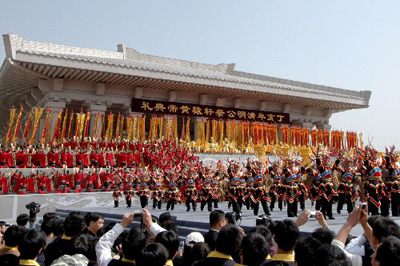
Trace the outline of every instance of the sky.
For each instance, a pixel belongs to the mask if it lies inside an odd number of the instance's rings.
[[[383,150],[385,146],[396,145],[400,148],[400,11],[400,0],[377,1],[367,0],[334,0],[283,1],[261,0],[246,1],[228,0],[168,0],[129,0],[107,1],[98,0],[70,1],[39,0],[35,1],[0,0],[0,34],[12,33],[28,40],[116,51],[117,45],[121,43],[142,53],[212,64],[225,63],[236,63],[236,70],[357,91],[370,90],[372,94],[369,108],[333,114],[330,120],[333,129],[363,132],[365,144],[370,140],[377,149]],[[4,45],[0,46],[0,61],[5,59]]]

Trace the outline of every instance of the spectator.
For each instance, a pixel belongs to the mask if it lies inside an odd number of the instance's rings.
[[[210,213],[209,218],[210,225],[211,229],[204,235],[205,244],[206,242],[209,246],[211,251],[215,250],[216,242],[216,238],[220,230],[226,225],[227,225],[227,219],[225,218],[225,214],[223,211],[219,210],[214,210]]]
[[[372,230],[372,240],[371,244],[375,251],[376,250],[377,250],[379,243],[380,243],[386,238],[390,236],[394,236],[398,238],[400,238],[400,228],[398,224],[396,222],[389,218],[385,217],[380,217],[376,219],[377,220],[373,223]]]
[[[91,250],[91,246],[90,237],[86,235],[76,235],[78,236],[73,237],[70,242],[68,242],[66,247],[65,248],[65,254],[68,255],[72,255],[81,254],[85,256],[86,257],[88,257]]]
[[[287,219],[283,221],[278,221],[275,223],[274,230],[275,232],[274,239],[277,244],[278,249],[276,254],[271,258],[270,262],[269,262],[264,265],[276,265],[277,262],[284,262],[289,265],[294,265],[294,258],[293,251],[297,240],[299,236],[299,230],[296,224],[292,221]]]
[[[29,219],[29,215],[27,214],[20,214],[17,218],[16,223],[17,221],[17,225],[27,228],[27,226]]]
[[[311,236],[309,236],[305,237],[299,238],[297,242],[294,250],[295,252],[295,261],[297,264],[297,266],[305,266],[316,265],[315,262],[315,253],[318,248],[322,245],[319,241]]]
[[[350,253],[355,255],[359,255],[366,258],[371,258],[374,253],[374,251],[369,242],[364,234],[362,234],[357,237],[350,240],[348,244],[346,245],[345,250],[346,251]],[[368,224],[372,227],[374,222],[380,217],[378,216],[372,216],[368,218]]]
[[[3,235],[4,237],[4,234],[7,229],[10,225],[8,224],[4,221],[0,221],[0,239]],[[0,240],[2,240],[1,238]]]
[[[99,242],[99,238],[95,238],[90,241],[90,251],[87,257],[89,261],[88,266],[97,266],[97,257],[95,248],[98,242]]]
[[[191,249],[190,250],[189,254],[184,262],[184,265],[186,266],[190,266],[195,262],[206,258],[209,254],[211,252],[209,247],[206,243],[202,242],[198,242],[200,243],[195,243]]]
[[[3,247],[0,251],[0,256],[7,254],[10,254],[15,256],[18,257],[20,256],[20,252],[18,251],[18,247],[20,240],[21,242],[22,228],[20,227],[15,225],[11,225],[5,232],[4,237],[4,245]]]
[[[120,224],[116,224],[112,229],[102,236],[96,246],[96,252],[98,264],[99,266],[114,265],[135,265],[136,260],[139,256],[140,252],[145,246],[146,242],[146,238],[143,232],[137,229],[132,228],[126,238],[122,240],[122,249],[124,257],[122,260],[116,260],[112,258],[111,253],[111,249],[115,241],[122,232],[131,224],[134,219],[134,213],[128,213],[124,215]]]
[[[148,265],[157,266],[163,266],[166,264],[168,256],[168,252],[166,248],[162,244],[158,243],[152,243],[147,245],[141,250],[141,251],[139,256],[137,260],[137,265],[140,266],[150,266]]]
[[[340,230],[333,241],[332,240],[332,245],[336,246],[343,250],[344,250],[346,240],[351,230],[355,226],[360,222],[364,230],[364,233],[371,244],[372,248],[377,251],[378,246],[383,240],[385,238],[391,236],[400,237],[400,228],[394,221],[390,219],[385,217],[381,217],[377,218],[372,227],[368,223],[368,205],[364,210],[361,206],[357,206],[353,211],[348,217],[345,223]],[[348,257],[351,262],[353,266],[360,266],[370,262],[371,258],[367,256],[363,256],[352,254],[346,251],[345,252],[346,256]]]
[[[53,221],[51,220],[43,220],[43,221],[40,228],[43,233],[44,231],[46,238],[46,246],[54,240],[54,234],[53,229],[54,231]]]
[[[57,217],[53,219],[52,218],[53,232],[55,238],[62,236],[64,233],[64,220],[58,217]]]
[[[176,258],[174,261],[174,265],[190,265],[196,260],[193,260],[191,253],[191,251],[193,247],[196,243],[204,243],[204,238],[202,234],[198,232],[191,232],[186,238],[184,244],[183,255],[177,263]],[[200,256],[202,253],[200,249],[198,255]],[[207,256],[210,251],[209,250],[207,254],[205,257]]]
[[[215,247],[216,250],[211,252],[205,259],[198,261],[193,264],[194,266],[217,265],[224,265],[226,266],[235,265],[235,262],[232,257],[236,253],[237,253],[241,243],[243,237],[241,232],[237,226],[229,224],[221,228],[218,234]]]
[[[177,226],[175,222],[171,220],[167,220],[169,221],[166,221],[162,223],[161,222],[161,227],[168,231],[172,231],[178,234],[178,230]]]
[[[265,238],[261,234],[257,233],[251,233],[243,238],[241,245],[242,255],[242,264],[250,266],[258,266],[262,264],[266,259],[269,252],[269,245]]]
[[[116,224],[116,222],[112,222],[108,224],[107,225],[102,227],[102,228],[98,230],[97,235],[97,237],[101,237],[102,236],[113,228]]]
[[[267,257],[267,259],[270,259],[272,255],[276,253],[275,248],[272,241],[272,234],[271,232],[266,226],[262,225],[257,225],[256,227],[251,229],[249,233],[258,233],[262,235],[265,239],[269,246],[269,253]]]
[[[104,218],[100,213],[96,212],[92,212],[85,216],[85,222],[88,228],[88,235],[92,238],[90,239],[96,238],[97,234],[98,231],[103,227],[104,223]]]
[[[65,250],[65,254],[54,261],[51,265],[54,266],[61,266],[70,265],[84,266],[88,265],[89,260],[88,259],[89,255],[91,251],[91,244],[89,236],[82,234],[84,235],[79,235],[72,238],[67,244]]]
[[[68,244],[71,239],[81,233],[84,228],[84,223],[83,218],[79,212],[70,212],[70,213],[65,220],[64,225],[64,234],[56,239],[46,247],[44,255],[45,255],[45,266],[52,265],[53,261],[65,254],[65,248]]]
[[[173,265],[172,261],[176,255],[179,247],[179,238],[177,234],[175,232],[171,231],[163,231],[165,232],[160,232],[156,237],[155,239],[155,243],[160,243],[166,247],[168,251],[168,258],[167,265]]]
[[[25,231],[22,235],[21,240],[19,243],[18,247],[20,254],[20,265],[38,265],[36,261],[38,254],[41,252],[45,245],[45,235],[40,231],[36,229],[30,229]]]
[[[20,261],[19,257],[15,256],[11,254],[5,254],[0,256],[0,265],[3,266],[18,266]]]
[[[272,219],[264,214],[265,215],[260,215],[256,220],[256,226],[262,225],[266,227],[271,231],[273,231],[273,228],[274,224]]]
[[[45,222],[52,219],[57,218],[59,218],[57,214],[54,212],[48,212],[44,214],[42,220],[43,218],[43,222]]]
[[[143,209],[142,212],[142,225],[144,228],[142,227],[142,229],[147,228],[151,230],[150,231],[154,233],[155,236],[159,233],[167,230],[165,229],[153,221],[152,215],[151,214],[147,209]]]
[[[45,218],[47,219],[43,219],[41,226],[41,231],[45,234],[46,240],[46,242],[45,247],[53,241],[56,237],[54,233],[55,228],[54,223],[57,219],[55,218],[51,218],[53,219]],[[45,259],[43,253],[40,253],[38,256],[37,260],[39,263],[40,264],[44,264]]]
[[[385,238],[378,247],[372,259],[372,265],[375,266],[385,266],[400,265],[400,239],[396,237],[392,236],[388,236],[390,237]]]
[[[335,237],[335,233],[331,230],[327,228],[318,228],[311,233],[312,237],[319,241],[322,244],[331,244],[332,241]]]
[[[343,250],[336,246],[331,246],[333,245],[326,244],[321,247],[316,251],[315,256],[315,265],[329,265],[352,266],[351,262],[350,261],[347,257]]]
[[[170,212],[165,212],[161,214],[160,213],[158,220],[159,220],[159,224],[163,224],[164,222],[171,221],[175,222],[176,218],[175,216],[171,216]]]

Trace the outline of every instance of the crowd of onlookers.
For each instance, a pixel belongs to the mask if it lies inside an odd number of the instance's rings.
[[[64,220],[55,213],[44,213],[39,230],[35,220],[27,214],[21,214],[13,225],[0,221],[1,236],[0,265],[96,265],[101,266],[112,265],[193,265],[197,266],[208,265],[282,265],[314,266],[329,265],[400,265],[400,226],[388,217],[368,216],[368,209],[358,206],[350,215],[337,234],[330,229],[328,224],[320,212],[316,212],[316,219],[321,226],[310,233],[301,233],[299,228],[307,222],[312,212],[306,210],[295,220],[273,221],[270,217],[262,216],[257,218],[255,227],[246,232],[221,210],[214,210],[209,214],[210,230],[206,233],[192,232],[183,239],[179,239],[177,221],[168,213],[164,213],[156,219],[144,208],[141,213],[135,212],[125,214],[120,222],[106,224],[103,215],[94,212],[83,215],[77,212],[71,212]],[[365,232],[361,236],[350,237],[351,229],[359,223]],[[132,223],[136,218],[138,223]]]

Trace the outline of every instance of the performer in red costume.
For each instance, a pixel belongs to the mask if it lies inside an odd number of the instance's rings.
[[[75,193],[78,193],[82,191],[82,189],[85,189],[85,180],[86,178],[82,168],[74,168],[73,175],[73,186]]]
[[[110,170],[108,167],[106,170],[100,169],[100,175],[101,187],[106,191],[111,191],[111,189],[113,186],[113,178],[114,180],[112,173],[111,175]]]
[[[363,165],[361,171],[365,178],[364,187],[364,195],[366,195],[366,199],[368,204],[368,211],[373,215],[377,215],[381,214],[384,216],[389,216],[389,202],[390,196],[386,189],[382,179],[382,171],[381,167],[382,163],[382,158],[380,158],[376,149],[372,147],[368,146],[365,149]],[[379,214],[379,208],[382,211]]]
[[[80,149],[79,148],[79,152],[75,155],[76,162],[76,166],[80,167],[82,166],[86,168],[89,164],[88,156],[87,154],[84,150]]]
[[[12,184],[14,184],[15,182],[14,192],[18,194],[26,194],[26,186],[25,176],[21,175],[23,174],[17,170],[14,170],[11,175]]]
[[[321,211],[325,217],[327,215],[329,219],[334,219],[332,211],[332,206],[334,198],[338,196],[333,183],[333,177],[334,179],[333,173],[331,169],[330,157],[326,154],[322,154],[321,156],[317,156],[316,160],[316,164],[319,172],[319,179],[321,180],[321,184],[319,185],[319,189],[322,201]]]
[[[8,192],[8,174],[0,173],[0,195],[7,194]]]
[[[355,202],[359,194],[359,188],[356,181],[360,181],[357,175],[357,169],[354,165],[355,158],[348,154],[344,154],[337,157],[334,168],[339,174],[339,180],[340,182],[338,187],[338,191],[339,198],[337,206],[337,212],[340,214],[344,204],[346,203],[347,207],[347,212],[350,214],[353,210],[355,206]]]
[[[140,184],[138,189],[137,194],[140,200],[141,206],[142,208],[146,208],[146,207],[148,204],[148,200],[150,197],[150,192],[148,182],[149,180],[148,173],[142,173],[141,176],[141,184]]]
[[[157,206],[159,210],[160,209],[162,208],[162,200],[164,197],[164,193],[162,189],[162,179],[156,179],[155,182],[154,190],[152,192],[153,205],[153,209],[155,209]]]
[[[61,164],[70,168],[74,167],[74,156],[71,152],[71,150],[64,149],[61,153]]]
[[[68,171],[67,168],[63,168],[65,169],[57,175],[56,192],[57,193],[67,193],[71,188],[71,175]]]
[[[386,167],[388,170],[387,189],[390,193],[391,197],[391,204],[392,216],[396,217],[400,216],[400,169],[399,165],[398,160],[399,155],[395,153],[395,146],[391,146],[389,150],[386,151]]]
[[[14,155],[15,157],[15,166],[18,168],[27,168],[28,164],[28,153],[26,153],[19,148],[18,148]]]
[[[176,180],[177,180],[175,173],[171,173],[170,171],[170,174],[168,178],[167,177],[168,185],[168,189],[165,194],[165,199],[167,204],[166,208],[168,212],[169,209],[174,210],[175,204],[181,200],[181,194],[177,186]]]
[[[59,167],[60,165],[60,154],[53,149],[52,149],[47,153],[47,157],[48,165],[51,167]]]
[[[98,189],[99,185],[98,184],[98,179],[99,177],[96,169],[94,168],[93,168],[91,173],[89,174],[88,172],[88,177],[86,179],[86,191],[91,192],[95,191],[94,190],[94,189]],[[88,170],[89,172],[89,169]]]
[[[254,215],[258,215],[259,205],[260,201],[262,206],[265,215],[271,215],[270,212],[269,208],[267,203],[270,202],[270,197],[269,199],[268,194],[265,187],[265,179],[263,174],[262,173],[262,169],[258,169],[257,171],[257,175],[255,176],[250,198],[251,198],[253,206],[253,211]]]
[[[4,168],[13,167],[13,163],[12,154],[9,150],[6,150],[4,149],[0,151],[0,168]]]
[[[119,205],[119,198],[123,196],[122,195],[120,191],[116,188],[114,191],[112,196],[114,200],[114,208],[118,207]]]
[[[40,194],[44,194],[51,193],[52,189],[51,188],[51,179],[47,176],[49,175],[42,173],[44,172],[39,172],[37,178],[38,193]]]

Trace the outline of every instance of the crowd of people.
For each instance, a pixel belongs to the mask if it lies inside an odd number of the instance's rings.
[[[263,211],[267,216],[275,208],[282,209],[286,204],[288,218],[297,216],[299,207],[304,210],[306,200],[310,199],[313,205],[327,217],[333,219],[333,203],[337,203],[337,213],[341,212],[346,203],[347,213],[351,213],[358,199],[367,203],[371,214],[389,216],[391,211],[392,216],[400,216],[400,175],[398,157],[393,148],[382,155],[371,146],[361,149],[342,150],[331,152],[317,149],[309,158],[282,157],[276,156],[274,161],[266,160],[234,160],[220,161],[213,165],[205,165],[189,150],[176,145],[175,141],[132,142],[116,142],[76,141],[72,140],[61,145],[51,146],[18,146],[2,147],[0,154],[0,167],[7,168],[0,175],[0,193],[5,194],[11,192],[22,194],[37,192],[41,194],[53,192],[60,193],[74,192],[113,191],[115,207],[119,206],[120,199],[124,197],[129,208],[133,197],[139,197],[143,209],[152,200],[153,208],[162,208],[162,204],[166,203],[166,210],[174,210],[175,203],[185,203],[188,210],[196,211],[198,202],[202,211],[207,206],[208,212],[218,206],[218,202],[227,200],[240,220],[243,206],[253,210],[255,216],[259,214],[260,204]],[[29,174],[22,174],[21,168],[31,168]]]
[[[368,206],[364,207],[360,205],[355,207],[337,234],[330,229],[327,221],[321,212],[317,212],[316,218],[321,226],[308,235],[300,233],[301,228],[309,219],[311,212],[307,210],[303,211],[296,220],[274,220],[264,215],[257,217],[254,227],[246,232],[229,216],[219,209],[209,213],[210,230],[206,233],[192,232],[182,239],[178,237],[179,226],[169,212],[161,214],[156,220],[146,208],[139,212],[131,212],[124,215],[119,223],[112,222],[107,224],[101,214],[94,212],[83,215],[78,212],[71,212],[64,220],[55,213],[45,213],[40,225],[40,229],[36,229],[35,222],[28,214],[21,214],[13,225],[0,222],[1,236],[0,265],[53,265],[57,266],[76,265],[82,266],[91,265],[105,266],[110,265],[184,265],[200,266],[205,265],[247,265],[251,266],[290,265],[304,266],[343,265],[375,265],[400,265],[400,226],[388,217],[378,216],[368,216]],[[365,232],[356,237],[349,237],[350,230],[359,223]],[[133,223],[134,219],[140,220],[140,225]]]

